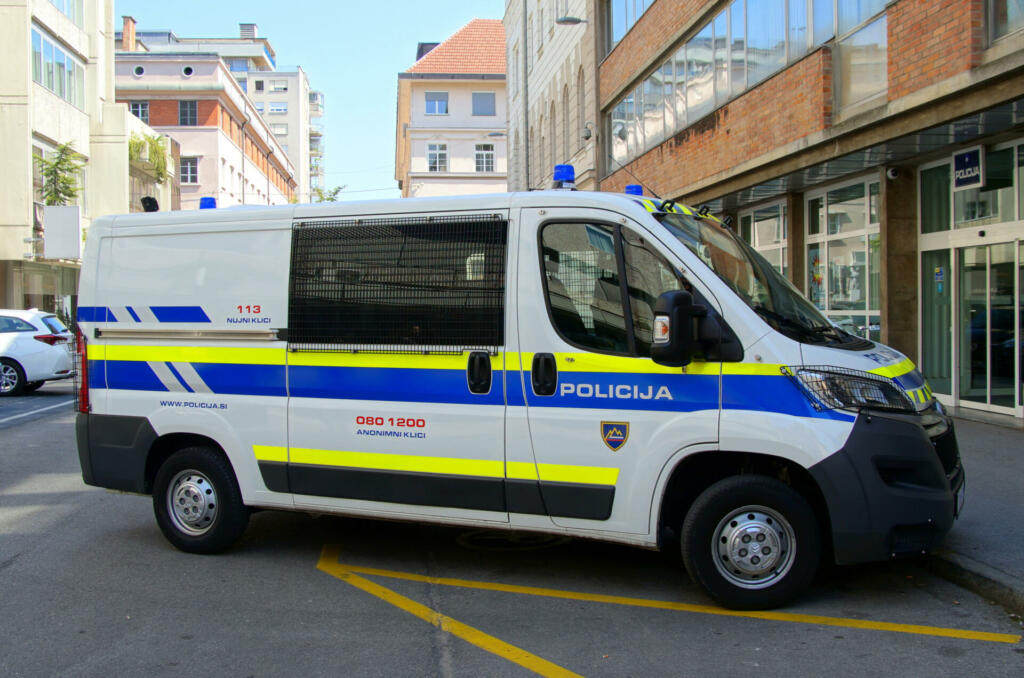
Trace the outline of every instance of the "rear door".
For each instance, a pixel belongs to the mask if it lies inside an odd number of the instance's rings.
[[[353,512],[507,522],[504,481],[505,372],[504,367],[505,285],[508,227],[506,212],[471,213],[312,221],[296,224],[293,234],[288,351],[289,450],[273,452],[286,467],[287,483],[297,505]]]
[[[685,285],[668,258],[668,251],[638,224],[613,213],[597,210],[523,209],[519,267],[519,332],[524,388],[538,483],[546,510],[555,524],[578,529],[638,533],[648,533],[653,488],[670,455],[691,445],[716,443],[718,435],[720,364],[695,362],[685,368],[660,366],[649,358],[655,300],[662,293]]]

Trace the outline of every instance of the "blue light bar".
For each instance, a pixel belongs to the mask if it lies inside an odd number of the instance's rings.
[[[575,182],[575,171],[573,165],[563,164],[557,164],[554,168],[554,173],[553,180],[556,182]]]
[[[643,195],[643,187],[638,184],[631,184],[625,186],[624,194],[633,195]]]
[[[208,197],[200,197],[199,209],[213,209],[217,207],[216,198],[207,196]]]

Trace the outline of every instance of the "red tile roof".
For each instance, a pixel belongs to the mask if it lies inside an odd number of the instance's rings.
[[[415,63],[405,72],[428,74],[506,74],[506,52],[505,31],[501,20],[487,19],[474,19]]]

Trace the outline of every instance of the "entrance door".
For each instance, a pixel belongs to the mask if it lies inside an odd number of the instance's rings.
[[[959,341],[959,398],[962,403],[1011,408],[1016,404],[1018,331],[1016,313],[1018,267],[1014,243],[961,248],[957,252],[959,291],[958,337]]]

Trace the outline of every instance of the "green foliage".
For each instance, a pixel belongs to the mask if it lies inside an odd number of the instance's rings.
[[[137,161],[142,160],[143,149],[146,149],[147,161],[152,167],[156,183],[162,184],[168,176],[166,150],[163,137],[159,135],[148,135],[140,136],[133,132],[130,136],[128,143],[130,160]]]
[[[129,153],[129,159],[133,161],[137,161],[141,160],[143,148],[145,147],[145,140],[133,132],[130,136],[128,143]]]
[[[347,185],[337,186],[331,189],[326,190],[320,187],[313,188],[311,194],[312,202],[336,202],[341,191],[345,189]]]
[[[73,150],[72,143],[68,142],[59,146],[48,158],[41,156],[34,156],[40,161],[43,184],[42,190],[44,203],[49,206],[61,206],[66,205],[75,200],[81,191],[78,178],[85,164],[83,156]]]

